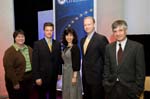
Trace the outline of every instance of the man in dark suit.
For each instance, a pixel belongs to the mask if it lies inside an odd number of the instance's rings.
[[[82,58],[82,75],[83,85],[84,99],[104,99],[104,91],[102,85],[102,78],[104,62],[104,57],[105,47],[108,43],[108,41],[106,37],[95,32],[95,21],[93,17],[92,17],[89,16],[84,18],[84,29],[87,34],[87,36],[81,39]]]
[[[116,41],[106,46],[105,56],[104,75],[104,87],[107,94],[108,99],[139,99],[140,96],[144,89],[145,73],[145,67],[144,52],[142,44],[136,42],[128,39],[126,36],[127,32],[127,23],[123,20],[117,20],[112,24],[112,28],[113,34],[116,39]]]
[[[53,39],[52,38],[52,34],[54,30],[54,25],[51,23],[48,22],[44,24],[44,32],[45,38],[42,39],[34,43],[33,56],[33,76],[36,86],[36,87],[38,91],[39,99],[56,99],[56,88],[57,78],[60,78],[61,72],[61,48],[60,43]],[[48,93],[50,94],[47,94]],[[48,97],[50,98],[47,98]]]

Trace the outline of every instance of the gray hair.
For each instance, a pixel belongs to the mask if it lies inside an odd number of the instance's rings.
[[[127,29],[128,26],[126,21],[124,20],[117,20],[113,22],[112,25],[112,31],[119,26],[121,26],[125,29]]]

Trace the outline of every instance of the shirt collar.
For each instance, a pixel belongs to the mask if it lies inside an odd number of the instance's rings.
[[[124,40],[120,42],[118,41],[117,40],[117,45],[121,44],[122,49],[124,50],[127,40],[127,38],[124,39]]]
[[[25,45],[21,48],[18,47],[17,44],[14,43],[13,45],[16,51],[23,50],[28,48],[27,45],[23,44]]]
[[[45,37],[46,42],[48,43],[50,39],[50,43],[52,43],[52,39],[53,38],[49,39]]]
[[[95,32],[94,30],[93,32],[87,35],[87,38],[91,39]]]

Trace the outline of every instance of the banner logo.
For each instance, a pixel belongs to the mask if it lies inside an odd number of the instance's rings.
[[[58,3],[61,5],[65,4],[66,0],[58,0]]]
[[[60,5],[65,5],[63,4],[67,3],[65,4],[74,3],[86,1],[88,0],[57,0]]]
[[[94,12],[93,10],[94,6],[94,0],[54,0],[57,1],[55,6],[55,12],[56,10],[55,14],[56,20],[55,18],[56,22],[56,38],[57,40],[61,40],[61,36],[65,29],[69,27],[71,27],[79,33],[77,33],[79,41],[80,41],[80,39],[86,35],[86,34],[83,27],[83,21],[84,17],[89,16],[93,16]]]

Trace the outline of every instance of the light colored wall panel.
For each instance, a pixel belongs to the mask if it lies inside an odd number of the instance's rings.
[[[4,78],[4,70],[2,60],[4,53],[5,50],[13,43],[13,39],[12,34],[14,30],[14,15],[13,4],[13,0],[1,0],[0,3],[0,97],[3,96],[7,95],[5,87]]]

